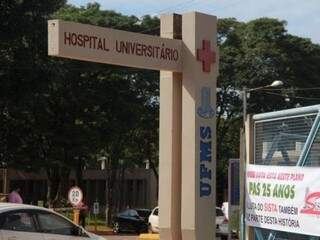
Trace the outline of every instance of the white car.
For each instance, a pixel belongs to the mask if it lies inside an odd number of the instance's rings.
[[[150,232],[154,233],[158,233],[159,231],[159,207],[157,207],[153,209],[149,217],[149,228]]]
[[[0,203],[0,239],[3,240],[71,240],[105,240],[104,238],[88,232],[81,227],[72,223],[69,219],[48,209],[29,205],[6,203]]]
[[[228,217],[229,212],[228,208],[229,210],[228,202],[223,202],[221,208],[221,209],[225,215],[228,220],[229,220],[229,215]]]
[[[228,220],[222,209],[218,207],[216,207],[216,235],[219,236],[222,240],[227,239],[228,239]]]
[[[228,221],[226,217],[221,208],[217,207],[216,208],[216,231],[217,235],[221,237],[221,239],[227,239],[228,235]],[[154,233],[158,233],[159,231],[159,207],[157,207],[153,209],[149,217],[149,228],[150,232]]]

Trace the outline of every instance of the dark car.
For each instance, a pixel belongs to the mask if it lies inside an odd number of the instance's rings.
[[[124,232],[128,232],[143,233],[148,231],[148,218],[151,212],[150,210],[144,209],[129,209],[125,211],[118,214],[117,215],[114,219],[113,228],[113,232],[115,233]]]

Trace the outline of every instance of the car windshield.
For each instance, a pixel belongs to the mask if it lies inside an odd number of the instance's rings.
[[[139,215],[139,216],[144,217],[144,218],[149,216],[151,212],[150,210],[137,210],[137,211]]]
[[[216,209],[216,216],[224,216],[224,214],[222,210],[220,209]]]

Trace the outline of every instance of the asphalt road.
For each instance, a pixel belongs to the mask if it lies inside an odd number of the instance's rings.
[[[106,236],[105,238],[108,240],[138,240],[138,236],[136,235],[117,235],[115,236]],[[221,238],[215,238],[218,240]]]

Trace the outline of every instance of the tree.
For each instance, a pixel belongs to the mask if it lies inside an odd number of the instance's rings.
[[[1,21],[0,26],[2,33],[0,37],[0,55],[1,63],[0,76],[1,74],[0,102],[1,128],[0,126],[1,140],[1,160],[4,165],[13,166],[28,170],[39,170],[43,164],[39,161],[33,161],[40,153],[36,152],[35,142],[45,141],[42,136],[37,134],[33,127],[36,123],[33,112],[37,110],[37,104],[42,98],[42,92],[48,81],[47,74],[49,72],[46,55],[47,49],[46,41],[47,29],[47,21],[50,15],[66,2],[62,0],[57,0],[36,2],[32,1],[2,1],[0,4],[0,17]]]
[[[46,6],[50,11],[41,4],[21,1],[14,1],[0,4],[6,15],[1,17],[6,20],[13,16],[10,22],[2,21],[2,27],[12,31],[5,31],[12,35],[1,35],[1,53],[4,61],[0,70],[2,78],[1,115],[1,155],[2,161],[5,165],[26,170],[35,171],[45,168],[48,176],[48,200],[58,202],[64,189],[71,170],[76,170],[77,184],[81,186],[82,172],[85,165],[96,164],[90,160],[96,160],[98,153],[106,148],[112,161],[111,168],[115,173],[119,167],[119,158],[129,158],[128,149],[138,149],[130,138],[136,134],[142,126],[144,115],[153,110],[156,105],[149,104],[151,98],[155,98],[157,94],[158,76],[154,71],[142,71],[99,64],[48,58],[47,51],[46,28],[50,13],[62,6],[65,2],[51,1]],[[156,18],[146,17],[141,20],[133,16],[129,17],[110,11],[101,11],[98,4],[90,4],[86,7],[78,8],[66,5],[52,16],[56,17],[98,25],[143,32],[160,21]],[[110,186],[117,180],[112,176]],[[143,164],[143,159],[135,163]],[[11,27],[17,25],[16,29]]]
[[[146,159],[150,161],[152,169],[157,176],[158,148],[159,74],[155,71],[143,70],[70,60],[48,58],[47,53],[47,19],[56,18],[107,27],[149,34],[159,35],[159,18],[147,16],[139,18],[101,9],[98,4],[89,4],[85,7],[67,6],[63,0],[31,1],[15,0],[0,2],[0,34],[0,157],[3,165],[33,171],[45,169],[49,178],[48,200],[59,202],[70,172],[75,169],[78,185],[82,185],[82,171],[85,166],[96,165],[97,157],[106,156],[108,160],[108,200],[112,213],[119,204],[114,202],[113,195],[121,186],[125,169],[135,165],[142,166]],[[286,32],[286,23],[275,19],[261,18],[247,23],[239,22],[235,19],[220,19],[218,23],[218,42],[220,49],[220,75],[218,80],[217,107],[217,126],[218,192],[222,201],[222,191],[226,186],[227,159],[239,156],[239,129],[241,125],[242,104],[239,92],[244,86],[250,88],[267,85],[274,80],[281,80],[285,83],[286,89],[271,90],[254,92],[250,96],[248,109],[249,113],[255,113],[317,103],[320,94],[316,91],[296,90],[296,88],[316,86],[320,75],[320,46],[308,40],[291,35]],[[290,98],[289,102],[283,99]]]
[[[88,64],[92,67],[82,68],[82,74],[89,76],[91,81],[99,81],[98,85],[95,89],[95,94],[101,98],[96,101],[98,110],[97,123],[97,127],[99,135],[100,150],[97,152],[107,155],[108,183],[108,203],[110,219],[115,207],[114,196],[121,184],[121,178],[125,175],[118,172],[124,173],[125,168],[134,164],[142,165],[146,159],[151,160],[154,171],[156,172],[157,156],[157,140],[158,104],[156,100],[158,96],[158,81],[159,77],[157,72],[153,71],[111,66],[105,65],[100,65],[98,69],[96,64]],[[73,6],[67,6],[59,10],[54,16],[56,18],[101,26],[108,27],[136,32],[147,32],[153,34],[158,34],[159,28],[153,27],[159,24],[159,19],[146,16],[141,19],[133,16],[124,16],[118,13],[111,11],[101,11],[99,4],[88,4],[87,7],[78,8]]]
[[[308,40],[288,34],[285,27],[286,22],[268,18],[261,18],[247,23],[239,22],[235,19],[220,19],[218,23],[218,42],[220,50],[220,75],[218,81],[219,90],[217,94],[218,103],[217,114],[217,151],[218,167],[217,190],[219,194],[219,201],[223,200],[223,194],[220,189],[226,189],[228,159],[239,157],[239,130],[242,125],[242,104],[240,91],[243,87],[252,88],[268,85],[275,80],[282,80],[285,84],[284,89],[257,91],[251,93],[248,102],[248,113],[257,113],[316,104],[320,94],[315,91],[295,91],[296,88],[316,87],[320,74],[320,46]],[[286,98],[291,100],[289,102],[285,101]]]

